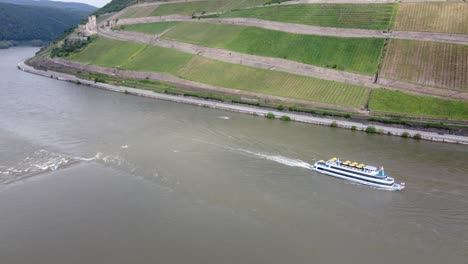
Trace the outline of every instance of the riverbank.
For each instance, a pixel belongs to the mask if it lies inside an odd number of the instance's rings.
[[[293,121],[319,125],[330,126],[355,130],[365,131],[370,127],[374,127],[379,134],[408,137],[412,137],[432,141],[448,143],[464,144],[468,144],[468,137],[461,136],[440,134],[432,132],[398,128],[379,125],[374,125],[370,126],[366,124],[330,118],[325,118],[299,114],[293,113],[289,113],[256,107],[224,103],[194,98],[158,93],[151,91],[137,89],[128,87],[118,86],[102,83],[98,83],[88,80],[82,79],[72,75],[53,71],[45,71],[36,69],[26,64],[22,61],[17,65],[20,70],[50,78],[80,84],[111,91],[163,100],[195,105],[248,114],[262,116],[273,115],[278,118],[286,115]]]

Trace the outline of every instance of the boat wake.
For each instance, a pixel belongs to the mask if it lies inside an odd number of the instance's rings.
[[[312,165],[304,161],[298,159],[294,159],[286,157],[279,155],[270,155],[262,153],[253,152],[248,150],[242,149],[237,149],[240,151],[268,160],[275,162],[292,167],[299,167],[308,169],[312,169]]]
[[[124,163],[124,160],[118,156],[112,155],[105,155],[99,152],[95,156],[87,158],[85,157],[75,157],[56,153],[41,149],[28,156],[13,166],[0,166],[0,183],[5,185],[25,180],[31,177],[41,174],[65,168],[81,162],[88,162],[95,161],[108,164],[120,165]]]

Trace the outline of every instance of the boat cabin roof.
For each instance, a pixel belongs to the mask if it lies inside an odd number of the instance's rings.
[[[364,169],[373,171],[377,170],[377,168],[373,166],[365,166]]]

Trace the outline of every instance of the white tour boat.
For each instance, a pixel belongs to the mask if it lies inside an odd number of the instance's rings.
[[[405,187],[404,183],[399,184],[395,182],[393,178],[389,177],[384,171],[382,166],[379,170],[375,167],[350,161],[341,162],[338,158],[333,158],[327,161],[321,160],[315,163],[312,169],[323,174],[333,176],[338,178],[345,179],[362,184],[378,188],[390,190],[401,190]]]

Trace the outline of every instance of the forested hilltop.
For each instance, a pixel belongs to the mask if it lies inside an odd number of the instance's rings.
[[[71,11],[82,12],[88,14],[96,10],[96,7],[87,4],[74,2],[65,2],[45,0],[0,0],[0,3],[6,3],[19,5],[34,6],[47,7],[63,9]]]
[[[121,10],[128,6],[139,3],[140,2],[149,2],[151,1],[133,0],[114,0],[112,1],[101,8],[97,10],[96,10],[94,14],[98,15],[107,13],[116,12]]]
[[[41,45],[42,43],[50,41],[56,38],[62,34],[68,29],[76,25],[92,11],[93,7],[86,5],[80,5],[75,8],[71,8],[69,4],[65,4],[63,8],[40,6],[21,5],[6,3],[0,2],[0,48],[6,48],[12,45],[26,42],[29,44]]]

